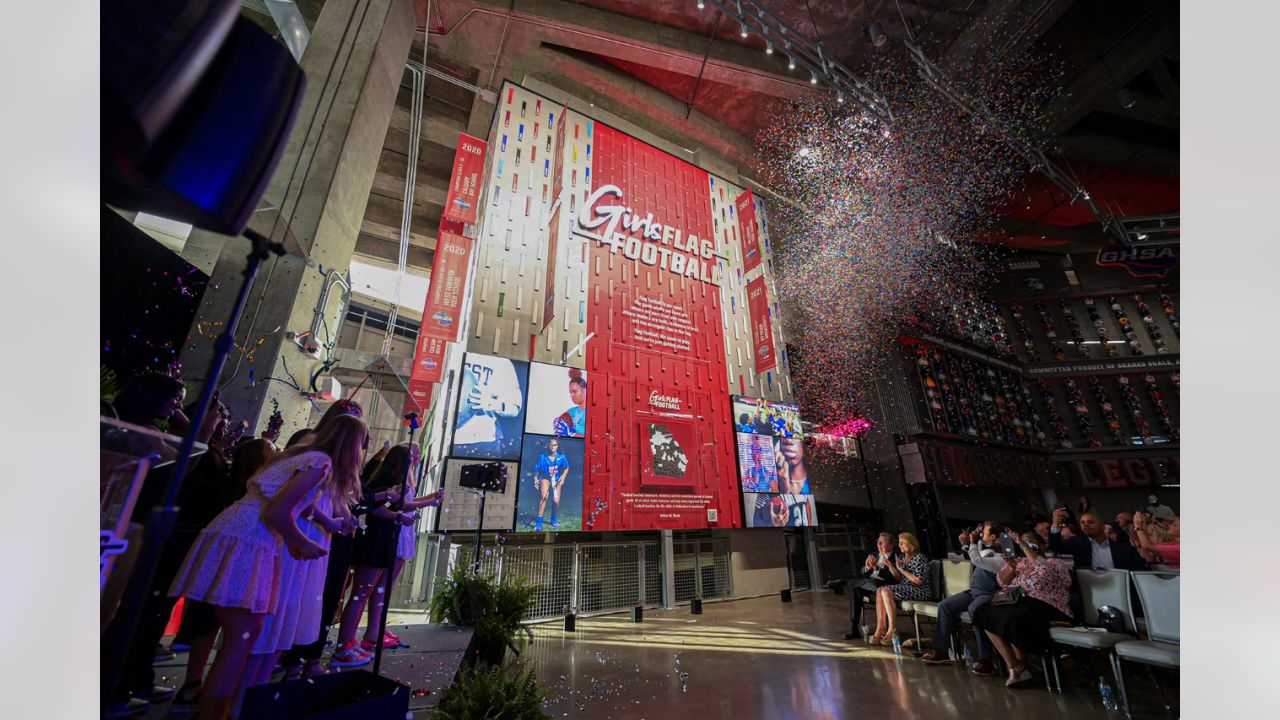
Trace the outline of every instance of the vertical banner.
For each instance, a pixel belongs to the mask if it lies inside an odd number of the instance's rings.
[[[477,211],[487,142],[460,132],[451,176],[449,189],[443,212],[443,217],[467,224],[475,224],[477,220]]]
[[[402,415],[406,415],[417,412],[420,425],[425,422],[430,407],[433,390],[433,383],[410,379],[408,386],[408,393],[402,411]]]
[[[420,330],[420,338],[424,336],[452,342],[457,340],[462,301],[473,243],[469,238],[441,230],[434,256],[427,301]]]
[[[549,223],[549,233],[543,314],[540,332],[546,329],[554,317],[555,301],[555,283],[558,266],[558,243],[561,230],[560,223],[562,194],[553,201],[553,210]],[[555,137],[554,147],[550,160],[553,167],[551,187],[556,188],[557,192],[564,187],[562,182],[565,129],[567,122],[567,106],[562,106],[556,114],[550,114],[549,122],[554,125]]]
[[[749,282],[747,290],[749,310],[751,318],[752,345],[756,372],[760,373],[776,368],[776,361],[765,281],[762,275]]]
[[[762,258],[753,197],[751,189],[747,189],[734,200],[741,232],[744,269],[744,273],[748,273],[761,264]]]

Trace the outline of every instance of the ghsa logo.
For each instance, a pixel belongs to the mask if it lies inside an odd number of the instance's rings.
[[[425,357],[420,361],[420,365],[427,370],[433,370],[437,368],[438,364],[433,358],[429,357]]]
[[[455,206],[462,210],[467,210],[471,208],[472,204],[467,201],[464,197],[460,196],[454,198],[452,202]]]
[[[768,343],[762,344],[757,348],[757,356],[761,358],[765,358],[769,357],[770,353],[770,349]]]
[[[453,322],[453,317],[442,310],[434,314],[432,318],[438,322],[441,326],[446,327],[450,326]]]
[[[1169,271],[1178,266],[1178,253],[1176,247],[1171,245],[1140,247],[1133,247],[1116,244],[1106,246],[1099,250],[1095,264],[1100,267],[1123,267],[1131,276],[1140,278],[1165,277]]]

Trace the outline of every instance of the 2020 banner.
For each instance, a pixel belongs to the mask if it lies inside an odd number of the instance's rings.
[[[475,224],[477,220],[477,213],[487,142],[460,132],[451,176],[450,185],[443,212],[444,217],[467,224]]]
[[[462,300],[465,290],[473,243],[470,239],[463,236],[440,231],[428,291],[428,297],[419,334],[452,342],[457,340]]]

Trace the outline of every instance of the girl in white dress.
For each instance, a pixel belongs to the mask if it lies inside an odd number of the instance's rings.
[[[321,430],[313,443],[290,448],[276,457],[250,480],[246,495],[214,519],[197,538],[170,590],[171,596],[182,596],[214,605],[225,639],[213,663],[202,694],[199,718],[225,719],[238,692],[243,689],[242,677],[247,660],[268,614],[276,612],[280,599],[283,550],[296,560],[314,560],[327,554],[324,546],[307,537],[297,522],[301,513],[310,508],[317,493],[346,499],[359,493],[359,474],[368,442],[368,430],[361,419],[345,416],[336,418]]]

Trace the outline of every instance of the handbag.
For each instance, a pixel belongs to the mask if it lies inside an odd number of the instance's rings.
[[[1016,604],[1025,594],[1024,589],[1020,586],[1013,586],[1000,589],[994,594],[992,600],[990,601],[992,605],[999,606]]]

